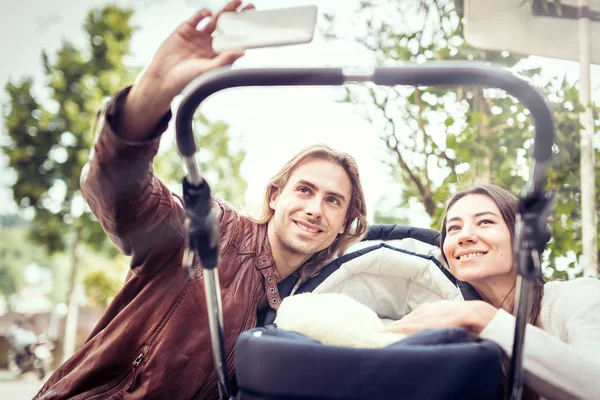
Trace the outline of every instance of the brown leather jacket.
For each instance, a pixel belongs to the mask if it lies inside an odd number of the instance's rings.
[[[181,199],[170,192],[153,173],[152,161],[158,150],[160,137],[170,116],[164,118],[154,139],[144,142],[128,142],[116,135],[111,126],[127,93],[126,89],[116,95],[106,107],[106,117],[100,116],[98,134],[90,162],[82,174],[82,189],[87,202],[111,239],[125,254],[131,255],[131,267],[125,283],[98,323],[85,344],[49,378],[35,399],[202,399],[215,398],[217,393],[202,274],[200,270],[191,281],[181,265],[184,248],[184,212]],[[221,261],[219,268],[228,368],[233,369],[233,347],[239,333],[256,326],[258,304],[266,295],[270,306],[277,310],[280,301],[277,285],[280,278],[274,263],[265,225],[255,224],[239,214],[225,202],[215,199],[214,203],[221,236]]]

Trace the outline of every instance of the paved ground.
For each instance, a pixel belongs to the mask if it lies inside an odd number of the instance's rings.
[[[0,399],[5,400],[31,400],[33,397],[41,387],[43,383],[32,373],[27,374],[20,379],[16,379],[8,370],[0,369]]]

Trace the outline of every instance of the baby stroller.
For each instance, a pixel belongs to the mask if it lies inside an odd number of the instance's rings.
[[[336,68],[218,70],[197,79],[186,88],[176,113],[175,126],[179,151],[184,157],[188,172],[184,186],[185,207],[188,218],[188,241],[190,250],[197,254],[203,264],[214,359],[221,398],[233,399],[225,359],[218,276],[218,231],[210,209],[210,192],[201,175],[194,157],[195,149],[192,126],[193,113],[203,100],[220,90],[242,86],[342,85],[346,82],[371,82],[382,85],[438,86],[475,85],[500,88],[520,100],[530,111],[536,127],[530,180],[522,195],[514,245],[518,276],[515,338],[505,396],[514,399],[520,398],[522,387],[522,356],[531,285],[536,275],[540,273],[539,251],[545,245],[546,219],[552,202],[544,189],[551,157],[554,134],[553,117],[543,97],[525,81],[503,70],[475,63],[446,63],[378,68],[369,73],[355,73]],[[498,398],[503,379],[501,350],[494,343],[475,340],[459,329],[425,331],[382,349],[353,349],[324,345],[306,336],[276,328],[272,312],[266,319],[266,325],[241,334],[236,343],[236,376],[240,399],[362,399],[385,398],[438,399]],[[371,307],[380,317],[398,319],[423,302],[439,299],[475,299],[479,297],[470,285],[457,281],[444,267],[438,245],[438,233],[432,230],[390,225],[371,227],[367,237],[350,248],[345,255],[331,263],[316,277],[303,283],[295,292],[342,292]],[[295,282],[287,280],[280,283],[280,295],[290,294]],[[391,277],[403,290],[380,290]],[[389,256],[393,262],[380,262]],[[385,264],[396,268],[380,268]]]

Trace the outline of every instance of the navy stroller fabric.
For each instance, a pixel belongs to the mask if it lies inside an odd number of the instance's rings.
[[[498,397],[503,378],[501,366],[502,354],[500,348],[492,342],[472,339],[463,329],[449,329],[424,331],[381,349],[353,348],[325,345],[299,333],[278,329],[274,322],[277,315],[270,309],[264,317],[264,326],[242,333],[236,343],[236,376],[239,389],[238,397],[243,400],[274,399],[494,399]],[[306,281],[291,293],[299,278],[292,275],[278,285],[282,299],[288,295],[315,291],[328,286],[322,282],[336,282],[335,273],[342,272],[343,266],[354,266],[364,260],[364,265],[376,265],[380,262],[393,267],[393,271],[407,271],[406,280],[411,282],[410,286],[398,285],[408,291],[406,299],[401,296],[394,300],[406,303],[396,309],[397,315],[380,315],[380,318],[399,319],[418,301],[434,301],[441,293],[449,297],[448,287],[465,300],[479,299],[477,292],[467,283],[457,281],[444,266],[439,249],[439,233],[433,230],[394,225],[373,225],[361,243],[325,267],[318,276]],[[428,284],[430,278],[441,282],[440,286],[432,285],[426,290],[443,290],[428,297],[413,288]],[[382,254],[397,254],[401,253],[402,264],[397,265],[397,259],[381,261]],[[432,270],[427,274],[414,274],[415,267]],[[358,300],[370,307],[377,306],[367,297]],[[359,264],[358,272],[370,277],[374,270],[362,270]],[[374,299],[379,300],[386,298],[378,292]],[[415,260],[414,265],[405,264],[410,259]],[[404,278],[401,274],[390,279]],[[427,281],[417,281],[425,276]]]
[[[333,346],[325,346],[314,340],[300,334],[279,329],[271,325],[241,333],[236,345],[236,366],[240,400],[293,399],[436,399],[442,400],[497,399],[502,382],[501,351],[497,345],[488,341],[474,342],[463,329],[434,330],[424,331],[382,349],[355,349]]]

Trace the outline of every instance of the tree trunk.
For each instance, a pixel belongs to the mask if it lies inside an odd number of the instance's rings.
[[[6,293],[5,292],[2,296],[4,300],[4,302],[6,306],[6,312],[10,313],[14,311],[12,308],[10,301],[10,295]]]
[[[76,229],[72,252],[72,265],[67,302],[67,313],[64,322],[63,353],[62,361],[65,361],[73,355],[76,347],[77,333],[77,328],[79,301],[79,291],[78,289],[80,261],[81,241],[81,229]]]

